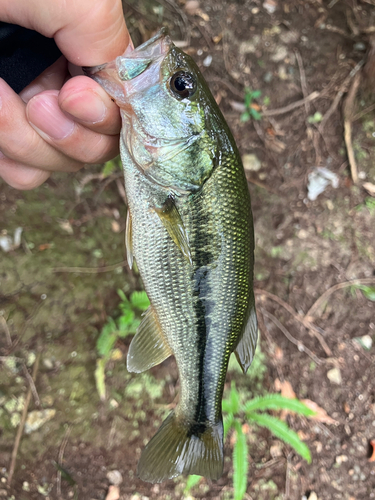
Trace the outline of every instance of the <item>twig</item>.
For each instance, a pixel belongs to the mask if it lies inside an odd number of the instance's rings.
[[[3,330],[4,330],[7,342],[9,349],[12,345],[12,341],[9,329],[7,325],[7,323],[4,317],[2,316],[0,316],[0,323],[2,326]]]
[[[277,345],[273,340],[264,322],[262,313],[263,312],[258,310],[257,314],[258,326],[259,329],[261,333],[266,339],[268,343],[272,350],[273,351],[275,351],[275,346],[278,346]],[[284,376],[281,368],[274,357],[271,357],[272,362],[276,368],[277,372],[278,372],[278,376],[281,381],[284,382],[285,378]]]
[[[324,116],[318,128],[319,131],[322,135],[325,126],[327,122],[334,112],[338,106],[345,92],[350,81],[357,73],[364,64],[364,60],[361,60],[350,72],[348,76],[344,80],[337,93],[330,107]]]
[[[305,102],[304,104],[307,117],[310,113],[310,108],[309,101],[306,100],[308,96],[306,78],[302,59],[301,55],[298,50],[295,50],[295,54],[297,61],[299,69],[300,74],[301,88]]]
[[[33,378],[28,371],[26,365],[24,361],[23,362],[23,370],[26,377],[29,383],[30,388],[32,392],[34,399],[35,405],[39,407],[40,405],[40,400],[38,394]]]
[[[263,315],[267,317],[279,328],[289,341],[296,345],[299,351],[304,352],[318,365],[322,363],[322,360],[319,358],[301,342],[294,338],[288,331],[279,321],[277,318],[267,311],[263,309],[261,309]]]
[[[275,190],[264,183],[255,179],[246,176],[246,178],[248,182],[257,186],[268,191],[269,192],[276,195],[279,195],[279,193]]]
[[[351,86],[344,104],[343,112],[344,118],[344,138],[346,146],[352,179],[354,184],[358,184],[359,179],[358,177],[358,173],[352,142],[352,119],[354,115],[354,110],[355,100],[357,92],[361,79],[361,74],[357,73],[355,76]]]
[[[310,308],[304,317],[308,320],[314,316],[316,312],[327,299],[331,294],[338,290],[348,287],[358,285],[375,284],[375,278],[365,278],[361,279],[356,279],[336,284],[330,288],[320,296]]]
[[[286,310],[292,315],[294,319],[300,323],[315,336],[320,343],[325,352],[328,356],[332,356],[332,352],[321,334],[316,326],[311,323],[308,319],[307,314],[303,317],[296,313],[292,307],[287,303],[277,296],[271,293],[261,289],[254,289],[254,293],[261,296],[263,295],[268,298],[276,302]]]
[[[115,270],[120,267],[124,267],[127,263],[127,261],[123,261],[121,262],[110,266],[104,267],[95,267],[91,268],[79,267],[63,267],[51,268],[51,271],[57,273],[61,272],[72,273],[83,273],[92,274],[105,272],[109,272]]]
[[[123,184],[119,178],[117,179],[116,180],[116,184],[119,194],[123,200],[125,205],[128,206],[125,189]]]
[[[71,430],[71,426],[68,426],[67,428],[60,447],[58,455],[58,465],[62,468],[62,464],[64,452],[68,441]],[[56,484],[57,492],[57,496],[61,498],[61,470],[58,470],[57,475],[57,486]]]
[[[375,104],[372,104],[360,112],[353,116],[352,121],[353,122],[357,121],[358,120],[375,109]]]
[[[319,91],[314,91],[305,98],[294,102],[284,107],[272,110],[266,110],[262,111],[262,115],[265,116],[275,116],[287,113],[301,106],[304,106],[307,102],[309,103],[316,99],[322,95]]]
[[[16,459],[21,438],[27,417],[28,408],[30,403],[32,391],[31,386],[30,386],[27,393],[24,405],[20,423],[18,428],[15,440],[10,463],[8,479],[8,485],[11,484],[15,468]],[[34,365],[32,374],[32,378],[35,382],[38,370],[41,353],[40,350],[37,354]]]

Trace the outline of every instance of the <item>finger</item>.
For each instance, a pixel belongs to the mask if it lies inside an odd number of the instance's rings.
[[[124,52],[129,43],[129,34],[125,24],[121,0],[62,0],[55,0],[50,2],[43,0],[31,0],[23,2],[0,0],[0,9],[2,20],[35,30],[48,37],[53,37],[62,52],[70,62],[80,66],[95,66],[111,60]]]
[[[44,71],[26,87],[19,94],[24,102],[26,103],[35,95],[45,90],[60,89],[68,77],[69,76],[66,57],[61,56],[58,60]]]
[[[102,163],[116,156],[119,148],[118,142],[118,136],[100,134],[89,129],[75,122],[65,115],[61,110],[58,103],[58,91],[51,90],[44,92],[33,97],[29,102],[27,106],[27,117],[30,123],[37,131],[40,136],[48,143],[55,147],[65,155],[72,158],[77,161],[85,163]]]
[[[8,158],[13,160],[18,163],[45,170],[74,171],[82,167],[81,162],[76,161],[57,150],[45,141],[33,128],[29,123],[27,119],[25,110],[26,106],[20,97],[7,84],[4,80],[0,79],[0,151]]]
[[[61,109],[73,117],[77,121],[92,130],[102,134],[113,135],[119,135],[121,127],[121,121],[119,109],[102,87],[92,79],[85,76],[78,76],[67,81],[60,92],[58,100]]]
[[[0,177],[12,187],[21,190],[28,190],[33,189],[41,185],[47,180],[51,173],[43,170],[16,163],[12,160],[6,158],[0,152]]]

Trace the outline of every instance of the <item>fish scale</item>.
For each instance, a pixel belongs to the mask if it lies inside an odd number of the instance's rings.
[[[134,256],[151,304],[129,348],[128,370],[142,372],[173,354],[179,371],[180,387],[179,402],[142,453],[137,472],[144,481],[157,482],[183,474],[200,474],[212,479],[219,479],[223,468],[223,431],[221,403],[229,356],[234,351],[243,370],[248,370],[256,347],[257,331],[253,289],[253,250],[254,244],[250,197],[239,154],[230,131],[199,70],[191,58],[175,47],[164,31],[149,41],[91,74],[120,105],[123,122],[120,147],[129,211],[127,234],[129,266]],[[119,78],[113,78],[115,67]]]

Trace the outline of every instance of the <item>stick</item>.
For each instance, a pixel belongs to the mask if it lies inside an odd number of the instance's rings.
[[[261,289],[254,289],[255,294],[263,295],[279,304],[285,309],[292,315],[294,319],[300,323],[315,336],[320,343],[328,357],[332,356],[332,352],[327,344],[325,340],[315,325],[314,325],[308,320],[308,316],[306,315],[303,317],[296,313],[292,307],[287,303],[277,296],[271,293]]]
[[[322,360],[320,359],[310,350],[301,342],[294,338],[283,325],[279,322],[277,318],[267,311],[263,309],[261,309],[262,314],[267,317],[279,328],[289,341],[296,345],[299,351],[304,352],[318,365],[322,364]]]
[[[355,99],[360,82],[361,78],[361,74],[357,73],[355,76],[351,86],[344,104],[343,112],[344,118],[344,138],[347,150],[348,157],[351,173],[352,179],[354,184],[358,184],[359,180],[357,167],[354,153],[352,143],[352,121],[354,114],[354,109]]]
[[[364,278],[362,279],[356,279],[345,282],[339,283],[335,285],[330,288],[320,296],[310,308],[304,317],[307,319],[314,316],[315,313],[331,294],[338,290],[348,287],[358,285],[375,284],[375,278]]]
[[[299,68],[301,85],[301,88],[305,102],[304,104],[307,117],[308,115],[309,117],[310,111],[309,101],[306,100],[308,96],[306,78],[302,59],[301,55],[298,50],[295,50],[295,54]]]
[[[317,91],[314,91],[304,99],[296,101],[284,107],[272,110],[268,110],[262,111],[262,115],[265,116],[276,116],[282,114],[287,113],[299,107],[304,105],[308,102],[309,103],[321,96],[321,93]]]
[[[67,428],[60,447],[58,457],[58,465],[62,468],[62,464],[64,452],[68,441],[71,429],[70,425]],[[61,497],[61,470],[58,470],[57,475],[57,493],[58,497]]]
[[[2,324],[4,332],[5,332],[7,342],[9,349],[12,345],[12,341],[8,326],[7,327],[7,323],[4,317],[2,316],[0,316],[0,324]]]
[[[30,386],[27,393],[23,410],[20,423],[17,432],[12,453],[10,465],[9,470],[8,481],[8,485],[11,484],[14,472],[16,460],[21,438],[27,417],[28,408],[30,403],[32,393],[31,386]],[[39,351],[35,360],[32,375],[32,379],[35,381],[38,370],[41,353]]]

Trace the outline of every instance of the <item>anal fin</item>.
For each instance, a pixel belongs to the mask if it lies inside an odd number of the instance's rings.
[[[127,259],[128,264],[130,269],[132,269],[134,256],[133,258],[132,243],[132,220],[129,208],[128,208],[127,212],[126,225],[125,236],[125,240]]]
[[[129,372],[141,373],[160,363],[170,356],[172,352],[161,329],[153,308],[150,306],[147,310],[130,345],[127,358],[127,368]]]
[[[256,348],[257,343],[258,331],[257,320],[254,301],[253,302],[251,308],[249,317],[242,336],[234,352],[236,356],[237,360],[241,367],[244,373],[246,373],[252,362]]]
[[[186,259],[192,264],[192,258],[187,233],[180,215],[172,197],[169,196],[161,208],[155,208],[155,211],[174,242],[179,248]]]

